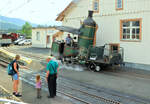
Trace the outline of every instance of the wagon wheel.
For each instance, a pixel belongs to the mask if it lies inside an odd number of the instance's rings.
[[[96,66],[95,72],[96,71],[97,72],[101,71],[102,68],[100,66]]]
[[[93,63],[90,63],[88,67],[89,69],[89,70],[93,71],[98,72],[101,70],[101,67],[96,65],[96,64],[92,62]]]

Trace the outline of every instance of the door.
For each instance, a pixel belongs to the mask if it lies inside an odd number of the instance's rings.
[[[51,41],[50,38],[49,34],[46,38],[46,48],[50,48],[50,43]]]

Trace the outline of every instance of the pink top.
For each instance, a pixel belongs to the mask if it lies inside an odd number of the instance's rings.
[[[42,84],[41,80],[38,82],[36,82],[36,88],[41,88]]]

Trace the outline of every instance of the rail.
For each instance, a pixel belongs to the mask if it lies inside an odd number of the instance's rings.
[[[93,97],[105,102],[107,104],[109,103],[114,104],[122,104],[120,102],[110,99],[106,98],[102,96],[98,96],[93,94],[91,94],[87,92],[77,89],[64,85],[61,85],[61,88],[64,89],[66,88],[69,89],[73,90],[77,92],[81,92],[83,94],[87,95],[91,97]],[[76,96],[73,96],[71,92],[65,92],[58,90],[57,91],[57,92],[64,95],[68,97],[76,100],[77,101],[81,102],[85,104],[94,104],[90,102],[89,102],[86,100]],[[4,60],[0,59],[0,60],[3,64],[4,62],[7,67],[6,63],[7,65],[8,63],[8,62]],[[130,100],[136,101],[135,100],[131,98]],[[113,95],[112,93],[111,95]],[[127,99],[126,97],[125,99]]]
[[[72,88],[68,86],[63,85],[63,88],[69,88],[75,91],[77,91],[89,96],[94,98],[98,98],[98,100],[101,100],[107,103],[109,102],[111,104],[122,104],[120,103],[119,102],[108,99],[105,98],[101,96],[97,96],[86,92],[78,89]],[[65,92],[58,90],[57,91],[57,92],[64,95],[68,97],[76,100],[85,104],[92,104],[92,103],[85,100],[81,98],[74,96],[73,96],[71,92]],[[4,65],[6,68],[8,63],[10,63],[4,60],[0,59],[0,65]],[[61,87],[62,89],[62,86]]]

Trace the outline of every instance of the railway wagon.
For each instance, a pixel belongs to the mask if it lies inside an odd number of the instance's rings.
[[[71,27],[67,28],[56,28],[59,29],[61,31],[69,32],[73,34],[76,33],[78,36],[78,41],[71,44],[71,46],[68,46],[61,42],[56,42],[58,41],[53,42],[51,50],[51,54],[52,54],[58,58],[61,59],[63,59],[63,61],[71,63],[78,64],[86,65],[90,70],[99,71],[104,67],[107,66],[114,65],[118,65],[123,64],[123,58],[124,52],[123,48],[120,47],[116,49],[115,47],[114,49],[108,44],[110,43],[103,45],[105,46],[95,46],[94,44],[94,40],[96,29],[96,22],[92,19],[93,11],[89,11],[89,14],[87,19],[85,19],[83,23],[79,29],[72,29]]]

